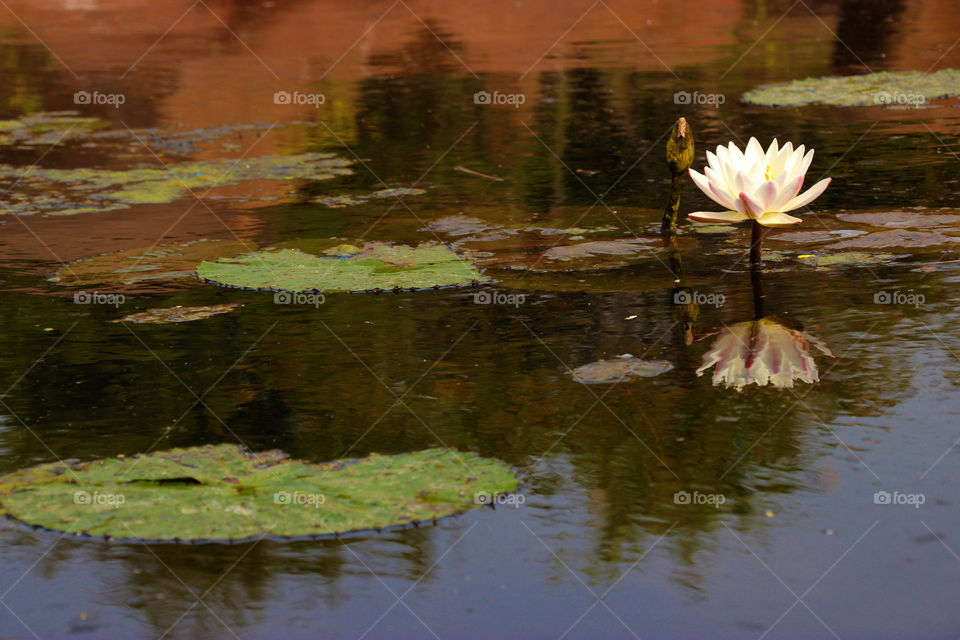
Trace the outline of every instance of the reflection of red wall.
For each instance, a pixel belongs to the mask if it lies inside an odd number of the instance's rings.
[[[158,113],[166,123],[199,126],[225,122],[278,121],[302,117],[308,109],[273,105],[273,92],[280,88],[307,90],[336,62],[327,80],[352,80],[380,70],[369,65],[371,56],[397,54],[425,32],[421,18],[449,41],[470,70],[515,75],[583,63],[583,58],[654,71],[704,64],[735,56],[762,35],[790,3],[769,3],[764,11],[739,0],[611,0],[595,6],[593,0],[570,1],[554,0],[408,0],[407,7],[389,0],[349,3],[339,1],[252,3],[255,8],[209,0],[216,17],[202,4],[148,0],[13,0],[7,4],[81,79],[75,86],[96,86],[120,76],[157,41],[117,90],[148,97],[159,93]],[[954,42],[960,30],[960,16],[951,0],[922,0],[907,7],[897,26],[907,36],[898,38],[888,56],[893,68],[928,68]],[[831,39],[837,16],[823,13],[823,24],[799,5],[766,36],[765,40]],[[11,13],[0,6],[0,28],[19,33],[23,42],[37,42]],[[452,69],[460,64],[441,47],[434,54]],[[960,61],[960,46],[938,63],[940,68]],[[520,91],[533,90],[534,72],[520,82]],[[656,57],[628,30],[627,26],[656,53]],[[223,22],[244,41],[250,51],[232,35]],[[348,88],[340,98],[350,99]]]
[[[94,87],[119,77],[162,36],[161,40],[115,90],[145,95],[170,93],[156,106],[167,123],[201,126],[214,123],[288,120],[303,114],[290,107],[273,105],[273,94],[278,88],[307,90],[336,62],[327,79],[354,79],[380,70],[369,66],[370,56],[395,54],[425,33],[420,17],[449,42],[469,68],[477,73],[502,72],[517,75],[576,63],[583,52],[604,62],[655,71],[703,62],[704,48],[694,52],[687,44],[694,40],[701,46],[736,44],[733,27],[741,18],[737,0],[724,0],[705,10],[700,0],[638,2],[610,0],[613,13],[601,4],[586,12],[593,1],[526,0],[521,4],[510,0],[409,0],[409,8],[389,1],[346,3],[329,0],[306,4],[278,1],[273,8],[261,8],[246,16],[224,3],[208,3],[251,50],[247,50],[202,3],[185,13],[192,2],[84,0],[22,0],[9,6],[81,79],[75,85]],[[21,34],[22,42],[36,42],[15,17],[0,7],[0,26]],[[438,45],[434,55],[449,68],[461,67],[454,56]],[[631,34],[621,19],[663,60],[658,60]],[[138,78],[171,85],[166,87],[138,86]]]

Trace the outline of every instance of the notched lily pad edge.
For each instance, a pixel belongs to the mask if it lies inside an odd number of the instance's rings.
[[[18,529],[88,541],[98,541],[113,544],[148,544],[152,545],[167,544],[192,545],[215,544],[243,544],[260,541],[283,542],[300,542],[357,539],[407,529],[418,529],[422,526],[438,526],[440,522],[458,517],[485,507],[495,510],[496,496],[508,494],[498,492],[490,494],[491,500],[486,505],[476,504],[430,520],[413,520],[409,522],[390,525],[385,527],[361,529],[323,534],[298,535],[292,536],[264,534],[231,539],[201,538],[196,539],[119,537],[104,535],[93,535],[82,531],[74,532],[65,531],[27,522],[5,511],[0,514],[4,519]],[[521,493],[525,485],[517,467],[495,459],[502,466],[508,469],[519,481],[513,493]],[[340,465],[348,465],[363,460],[362,457],[335,461]],[[465,452],[455,449],[447,449],[458,454],[467,456],[478,455],[474,452]],[[256,455],[241,445],[237,447],[246,455]],[[97,458],[86,463],[74,461],[68,466],[96,462]],[[399,456],[410,455],[410,451],[392,455]]]

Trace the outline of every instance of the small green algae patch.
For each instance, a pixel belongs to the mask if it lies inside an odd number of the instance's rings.
[[[388,188],[373,192],[367,195],[354,195],[322,196],[314,198],[314,202],[325,205],[330,208],[340,208],[362,204],[377,199],[383,199],[400,198],[425,194],[425,190],[417,188]]]
[[[928,74],[917,71],[901,72],[881,72],[862,75],[809,78],[788,83],[759,87],[744,94],[743,101],[752,104],[767,106],[793,107],[811,105],[854,106],[870,105],[887,106],[920,106],[934,99],[960,95],[960,70],[945,69]]]
[[[58,143],[85,137],[91,132],[108,127],[109,123],[102,119],[78,116],[73,112],[39,112],[11,120],[0,120],[0,146],[48,146]]]
[[[197,276],[202,280],[225,286],[253,289],[281,290],[295,292],[318,291],[362,292],[378,290],[411,289],[468,285],[482,280],[483,276],[469,260],[463,258],[444,246],[436,243],[425,243],[414,247],[376,243],[369,243],[355,253],[351,245],[341,256],[321,257],[294,249],[261,252],[233,258],[222,258],[216,262],[203,262],[197,268]]]
[[[160,245],[135,249],[79,260],[62,266],[48,280],[67,286],[112,285],[141,283],[147,281],[172,280],[193,276],[197,264],[205,259],[221,256],[233,256],[249,252],[252,246],[238,241],[201,239],[196,241]]]
[[[372,455],[366,458],[316,464],[293,460],[278,450],[250,453],[236,445],[220,444],[71,464],[50,463],[0,476],[0,513],[48,530],[134,541],[235,541],[274,537],[326,536],[430,521],[487,503],[490,496],[515,491],[519,485],[516,473],[501,461],[446,449],[431,449],[403,455]]]

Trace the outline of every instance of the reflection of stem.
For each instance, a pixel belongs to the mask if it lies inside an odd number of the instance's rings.
[[[756,268],[751,268],[751,279],[753,296],[754,312],[755,320],[761,320],[764,316],[764,299],[760,274],[760,270]]]
[[[664,241],[665,247],[669,249],[669,263],[670,269],[674,276],[675,280],[679,280],[682,270],[682,258],[677,237],[671,233]]]
[[[680,199],[680,194],[684,172],[672,173],[672,181],[670,198],[663,217],[661,229],[663,233],[671,233],[675,232],[679,209]]]
[[[761,260],[761,246],[763,235],[763,228],[757,220],[752,220],[751,244],[750,251],[750,262],[754,265],[758,265]]]

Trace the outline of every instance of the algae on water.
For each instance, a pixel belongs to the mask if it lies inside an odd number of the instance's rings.
[[[881,72],[862,75],[812,78],[756,88],[743,95],[743,102],[765,106],[791,107],[813,105],[852,106],[870,105],[891,106],[919,106],[934,99],[960,95],[960,71],[951,68],[927,74],[918,71],[896,72]]]

